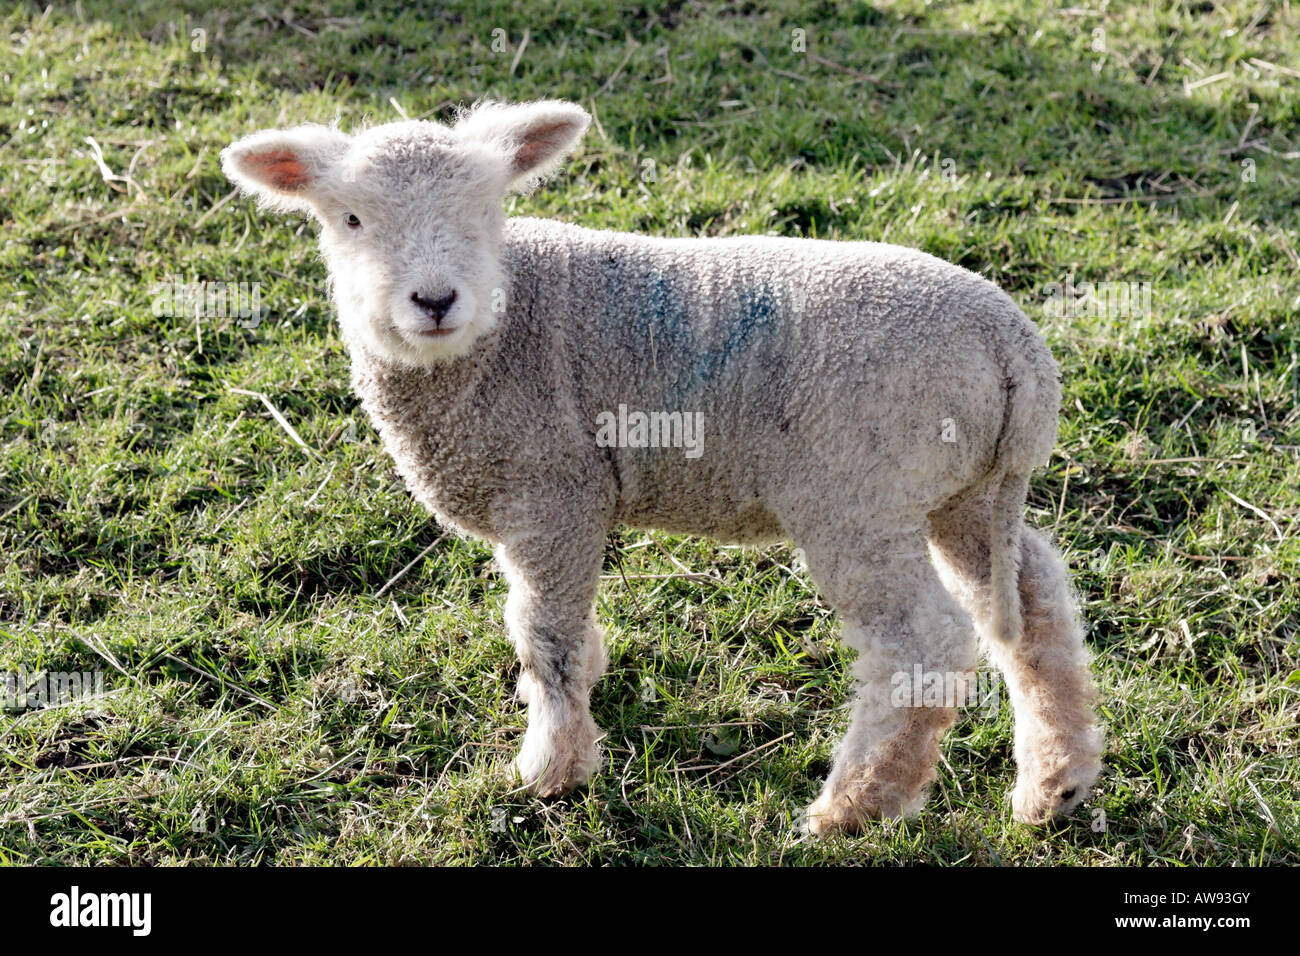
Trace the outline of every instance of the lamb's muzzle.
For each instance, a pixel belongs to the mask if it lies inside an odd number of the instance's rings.
[[[417,292],[411,293],[411,299],[429,318],[439,321],[446,316],[448,311],[457,298],[456,290],[452,290],[440,298],[430,298],[422,296]]]

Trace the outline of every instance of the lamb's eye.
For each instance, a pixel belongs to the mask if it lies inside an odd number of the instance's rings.
[[[358,217],[354,214],[347,214],[345,221],[349,229],[358,229],[361,227],[361,223]]]

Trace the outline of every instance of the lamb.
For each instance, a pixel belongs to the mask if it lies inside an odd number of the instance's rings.
[[[899,674],[968,675],[981,642],[1005,677],[1016,720],[1014,818],[1038,824],[1069,812],[1085,798],[1099,773],[1103,734],[1094,714],[1087,655],[1064,562],[1046,536],[1022,523],[1029,475],[1053,450],[1060,397],[1058,368],[1033,323],[992,282],[919,251],[884,244],[761,237],[675,239],[616,233],[503,214],[504,197],[536,186],[565,160],[591,122],[582,108],[559,101],[482,103],[451,125],[414,120],[376,126],[352,135],[319,124],[254,133],[222,151],[223,170],[234,183],[273,209],[314,215],[356,392],[413,495],[444,524],[491,542],[509,586],[504,616],[521,664],[518,692],[529,720],[515,766],[531,792],[550,797],[585,783],[598,766],[600,732],[589,711],[589,695],[606,662],[594,608],[607,533],[616,526],[699,534],[746,545],[788,539],[802,549],[810,575],[841,618],[844,640],[858,652],[851,723],[807,820],[812,833],[860,831],[869,820],[917,813],[936,774],[938,743],[960,701],[898,699]],[[609,440],[609,415],[631,428],[629,410],[699,424],[698,455],[661,441]]]

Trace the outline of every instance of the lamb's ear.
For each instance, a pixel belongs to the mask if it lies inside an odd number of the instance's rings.
[[[482,103],[463,116],[453,128],[463,141],[481,143],[501,153],[507,162],[509,187],[518,190],[526,190],[542,180],[562,163],[588,128],[592,118],[581,107],[564,101],[545,100],[521,104]]]
[[[285,211],[308,210],[321,180],[346,150],[350,137],[332,127],[310,124],[286,130],[266,130],[249,135],[226,148],[221,155],[222,168],[227,177],[244,191],[256,196],[269,206]]]

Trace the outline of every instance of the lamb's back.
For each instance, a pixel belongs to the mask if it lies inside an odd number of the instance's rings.
[[[681,448],[613,448],[608,453],[619,478],[622,521],[736,538],[759,537],[780,531],[764,512],[785,496],[805,491],[807,481],[873,482],[897,494],[914,494],[913,484],[941,500],[989,468],[1006,416],[1011,387],[1024,378],[1027,391],[1055,381],[1055,365],[1035,329],[1009,297],[986,279],[923,252],[887,244],[762,237],[670,239],[585,229],[547,220],[512,219],[507,226],[506,259],[510,272],[526,285],[530,321],[551,324],[573,389],[573,413],[594,442],[599,416],[627,411],[703,414],[703,453],[689,459]],[[1041,430],[1054,430],[1055,396]]]

